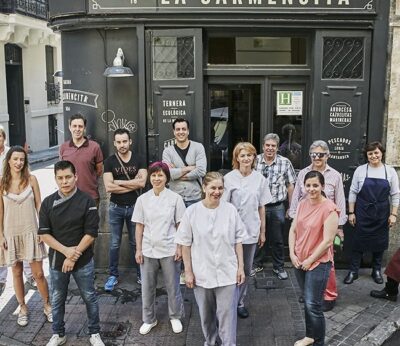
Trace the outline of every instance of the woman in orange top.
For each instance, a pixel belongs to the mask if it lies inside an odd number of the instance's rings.
[[[306,337],[295,342],[294,346],[305,346],[310,345],[319,346],[324,345],[325,331],[325,321],[322,306],[323,297],[333,259],[332,244],[337,231],[339,211],[334,203],[325,197],[323,192],[324,184],[324,177],[319,171],[310,171],[305,175],[304,182],[308,197],[299,203],[296,214],[289,232],[289,241],[290,257],[295,269],[297,279],[304,293],[304,299],[306,330]]]

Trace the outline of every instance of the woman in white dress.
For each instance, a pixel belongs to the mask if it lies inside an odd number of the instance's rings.
[[[135,256],[136,262],[141,265],[142,295],[143,306],[142,311],[143,324],[138,332],[143,335],[148,334],[157,324],[155,308],[157,281],[157,275],[160,267],[163,274],[164,282],[168,297],[168,303],[170,322],[174,333],[181,333],[183,329],[180,319],[184,316],[183,302],[179,282],[181,259],[181,248],[174,243],[176,230],[185,210],[185,206],[181,196],[165,187],[171,178],[168,165],[162,162],[155,162],[148,168],[148,175],[153,188],[139,197],[136,202],[131,221],[136,223],[136,252]]]
[[[181,245],[184,263],[186,284],[188,288],[193,288],[200,315],[203,334],[205,338],[205,345],[215,345],[218,334],[224,346],[236,346],[236,335],[237,317],[236,308],[238,296],[238,286],[243,284],[245,279],[243,265],[242,241],[246,234],[245,229],[236,209],[231,204],[221,200],[224,189],[223,175],[216,172],[208,172],[204,178],[202,187],[204,196],[203,200],[188,207],[183,217],[177,232],[175,242]]]
[[[25,326],[29,323],[28,308],[25,302],[25,295],[23,277],[23,261],[29,262],[40,294],[44,302],[44,312],[48,321],[52,323],[52,314],[49,299],[48,284],[43,272],[42,260],[47,257],[47,252],[37,233],[38,229],[38,222],[37,218],[41,203],[40,191],[36,177],[29,173],[27,154],[21,146],[15,146],[10,148],[6,155],[0,189],[2,196],[0,200],[0,266],[7,265],[12,267],[15,294],[20,307],[17,322],[21,326]]]
[[[257,244],[261,247],[264,245],[266,239],[265,216],[265,205],[270,202],[272,198],[268,185],[267,179],[260,173],[254,170],[256,157],[257,153],[255,148],[251,143],[245,142],[240,142],[234,147],[232,164],[233,170],[224,176],[225,185],[225,192],[223,198],[233,204],[236,208],[246,228],[247,235],[243,240],[243,249],[244,269],[246,278],[249,278],[252,267]],[[239,318],[246,318],[250,315],[244,304],[248,286],[247,281],[240,287],[240,291],[237,311]]]

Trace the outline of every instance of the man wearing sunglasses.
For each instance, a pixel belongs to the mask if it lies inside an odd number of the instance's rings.
[[[327,143],[321,140],[317,140],[312,143],[309,150],[311,164],[299,172],[292,198],[289,210],[289,215],[292,219],[295,216],[298,204],[302,199],[306,197],[306,193],[304,185],[304,176],[310,171],[315,170],[320,172],[324,175],[325,181],[324,191],[326,195],[326,197],[334,202],[340,211],[338,234],[343,241],[343,225],[347,222],[346,205],[344,190],[341,174],[327,164],[330,152]],[[330,275],[325,292],[324,297],[323,308],[324,312],[332,310],[334,306],[338,295],[337,291],[334,264],[332,265]]]

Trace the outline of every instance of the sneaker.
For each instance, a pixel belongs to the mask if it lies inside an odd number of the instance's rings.
[[[251,277],[255,276],[256,273],[263,271],[263,266],[259,264],[255,264],[252,269],[250,273],[250,277]]]
[[[91,334],[91,336],[89,340],[91,345],[94,346],[105,346],[104,342],[103,342],[99,333],[95,333],[97,334]]]
[[[140,328],[139,332],[141,335],[145,335],[147,334],[157,325],[158,321],[156,320],[155,322],[150,324],[144,322]]]
[[[186,283],[185,279],[185,275],[184,272],[181,272],[180,277],[180,285],[185,285]]]
[[[26,284],[28,288],[28,289],[37,290],[37,284],[33,277],[28,277],[26,280]]]
[[[284,280],[288,279],[288,275],[286,271],[282,268],[278,268],[280,269],[274,269],[272,270],[274,274],[279,278],[277,279]]]
[[[53,335],[49,341],[46,345],[47,346],[56,346],[65,344],[67,340],[67,337],[65,335],[63,336],[62,337],[57,334],[53,334]]]
[[[183,331],[183,327],[181,321],[178,319],[172,319],[170,320],[172,328],[172,329],[174,333],[181,333]]]
[[[0,296],[1,296],[5,289],[6,285],[6,283],[0,283]]]
[[[111,292],[115,287],[118,283],[118,280],[116,276],[110,276],[107,280],[104,286],[105,291],[107,291]]]

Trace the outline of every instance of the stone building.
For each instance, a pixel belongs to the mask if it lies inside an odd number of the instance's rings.
[[[40,0],[19,1],[15,0],[2,0],[0,4],[0,123],[5,129],[8,135],[7,141],[9,145],[26,145],[33,151],[44,150],[50,147],[58,145],[64,139],[63,128],[63,114],[60,89],[61,85],[61,78],[52,75],[61,69],[61,45],[60,34],[54,32],[47,26],[48,12],[48,0]]]

